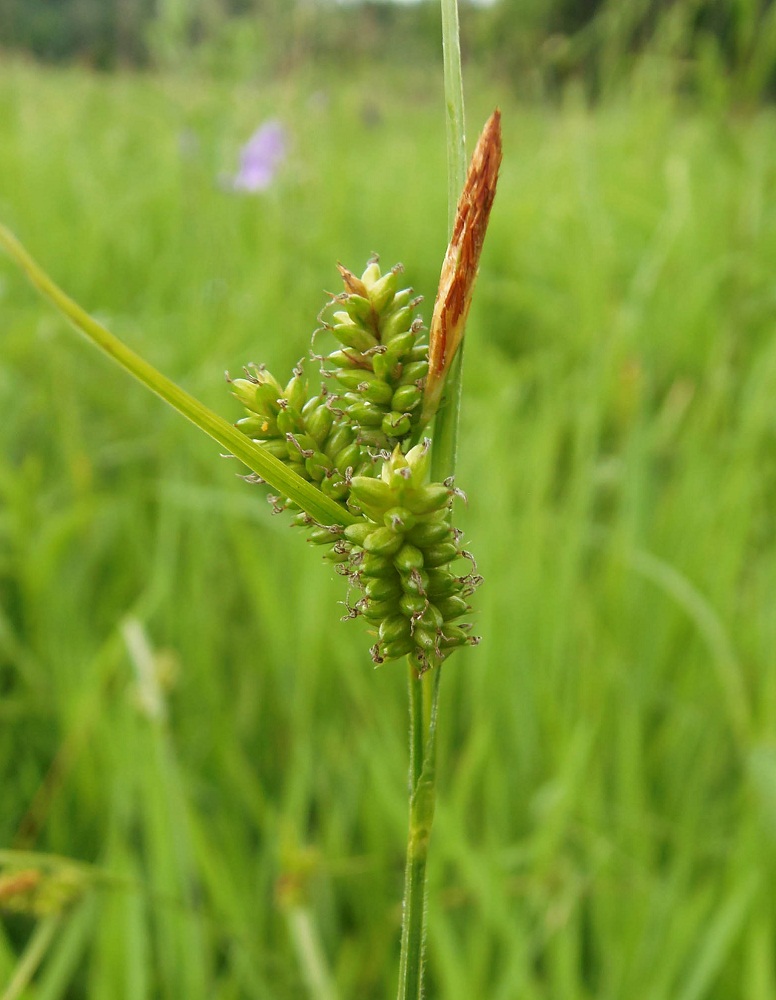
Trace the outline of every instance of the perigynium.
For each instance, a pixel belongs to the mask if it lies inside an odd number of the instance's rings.
[[[327,549],[324,556],[349,583],[346,618],[364,617],[374,638],[370,653],[375,665],[407,655],[418,675],[441,663],[455,648],[478,643],[469,623],[454,624],[471,610],[468,599],[480,582],[472,556],[461,546],[461,533],[449,523],[453,497],[460,493],[450,479],[442,483],[429,482],[431,438],[412,444],[423,429],[421,417],[428,366],[428,346],[412,289],[398,287],[402,268],[395,267],[383,274],[376,259],[371,260],[360,277],[340,266],[345,289],[322,315],[321,333],[331,332],[340,346],[326,356],[317,355],[322,383],[312,390],[301,363],[284,388],[262,365],[246,369],[245,377],[231,381],[232,390],[247,412],[236,427],[358,518],[352,525],[320,526],[305,511],[296,515],[295,522],[309,528],[308,540]],[[276,512],[295,503],[272,495],[270,499]]]

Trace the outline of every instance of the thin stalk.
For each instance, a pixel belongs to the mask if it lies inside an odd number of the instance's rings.
[[[423,691],[414,668],[411,664],[409,670],[409,683],[408,687],[409,695],[410,729],[410,768],[409,791],[410,797],[421,776],[424,754],[424,706]]]
[[[418,922],[418,916],[422,912],[423,900],[417,898],[417,884],[414,876],[412,805],[414,794],[421,776],[423,760],[423,708],[422,689],[412,664],[409,664],[408,679],[409,726],[409,787],[410,813],[403,903],[398,1000],[406,1000],[417,995],[417,984],[415,980],[422,957],[414,943],[422,928]],[[411,952],[413,957],[412,968],[410,956]],[[411,992],[414,984],[415,994]]]
[[[452,231],[458,199],[466,178],[467,164],[465,141],[464,101],[460,49],[460,36],[457,0],[441,0],[443,57],[446,113],[448,197],[448,230]]]
[[[436,798],[436,731],[441,670],[440,666],[418,678],[410,665],[409,690],[410,733],[410,809],[404,897],[398,1000],[422,1000],[425,967],[427,896],[427,859]],[[446,116],[448,190],[448,226],[451,236],[459,197],[466,179],[467,165],[465,143],[464,109],[457,0],[441,0]],[[431,478],[438,483],[455,474],[461,394],[462,358],[463,352],[461,344],[447,377],[445,398],[435,417],[431,464]]]
[[[408,844],[405,874],[405,886],[398,1000],[419,1000],[423,995],[423,982],[425,963],[427,899],[427,870],[428,850],[436,800],[436,729],[441,666],[419,678],[410,673],[411,759],[410,771],[412,782],[411,788]],[[419,749],[422,755],[422,765],[418,767],[417,753]],[[422,740],[417,740],[417,726],[421,726]]]
[[[441,0],[443,57],[446,116],[448,197],[448,229],[451,236],[459,196],[464,186],[467,169],[464,104],[460,47],[460,33],[457,0]],[[457,352],[447,377],[445,397],[435,417],[431,473],[432,480],[439,482],[455,474],[461,395],[463,342]]]

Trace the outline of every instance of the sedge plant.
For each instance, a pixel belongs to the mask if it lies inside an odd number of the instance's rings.
[[[263,366],[251,366],[228,384],[245,413],[234,425],[218,416],[136,354],[59,289],[9,231],[0,225],[0,243],[40,292],[98,347],[248,467],[248,480],[271,486],[270,502],[276,512],[287,511],[343,578],[347,593],[345,618],[363,618],[371,635],[371,660],[377,665],[404,658],[408,662],[410,723],[409,823],[398,995],[400,1000],[417,1000],[423,993],[426,904],[426,867],[435,800],[435,737],[441,665],[456,649],[478,643],[468,622],[469,599],[480,582],[474,560],[452,522],[453,499],[460,494],[454,479],[464,330],[501,160],[500,117],[496,110],[483,130],[466,174],[456,0],[442,0],[451,228],[428,336],[417,312],[420,300],[402,281],[401,265],[383,271],[374,257],[360,275],[339,264],[342,287],[323,310],[310,357],[295,367],[289,380],[279,380]]]

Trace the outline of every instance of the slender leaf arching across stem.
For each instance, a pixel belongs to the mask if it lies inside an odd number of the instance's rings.
[[[84,310],[55,284],[7,228],[0,224],[0,245],[21,268],[38,291],[62,313],[80,332],[130,374],[230,452],[283,496],[288,497],[321,525],[352,524],[355,519],[341,506],[329,499],[226,421],[173,382],[125,345],[113,334]]]

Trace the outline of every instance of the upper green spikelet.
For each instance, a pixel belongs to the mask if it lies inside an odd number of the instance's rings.
[[[360,278],[339,264],[345,291],[332,297],[332,302],[322,319],[323,327],[339,341],[340,347],[321,359],[324,377],[332,380],[334,395],[358,430],[358,441],[368,447],[392,450],[396,444],[409,440],[418,429],[426,375],[428,370],[428,352],[422,320],[414,314],[422,298],[414,296],[411,288],[399,286],[399,278],[403,269],[399,264],[383,275],[376,259],[371,259]]]

